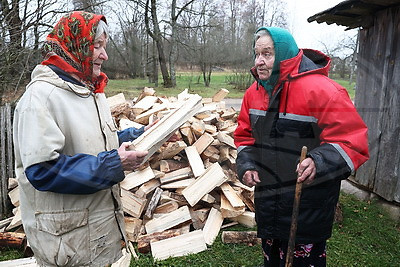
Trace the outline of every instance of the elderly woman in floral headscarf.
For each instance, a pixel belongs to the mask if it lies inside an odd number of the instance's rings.
[[[130,128],[122,132],[118,132],[106,101],[104,91],[108,78],[101,70],[102,63],[108,59],[106,48],[108,36],[108,30],[105,17],[85,12],[73,12],[61,18],[47,38],[43,47],[45,60],[35,68],[32,74],[32,79],[17,106],[14,119],[14,139],[16,163],[16,173],[20,187],[20,205],[24,229],[38,264],[42,266],[104,266],[118,260],[121,256],[121,240],[125,240],[123,217],[118,183],[124,179],[124,171],[130,171],[139,166],[148,151],[126,151],[127,143],[122,142],[134,139],[143,132],[144,128],[138,129]]]

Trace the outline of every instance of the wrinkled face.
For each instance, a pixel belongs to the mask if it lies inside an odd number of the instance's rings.
[[[273,41],[271,37],[267,35],[268,36],[263,36],[258,39],[255,44],[255,64],[257,72],[258,75],[261,80],[267,80],[270,78],[275,59],[275,54],[274,45]]]
[[[108,56],[106,51],[107,39],[105,34],[103,33],[99,38],[94,41],[94,49],[92,58],[93,62],[93,78],[95,78],[99,76],[101,71],[101,67],[102,63],[108,59]]]

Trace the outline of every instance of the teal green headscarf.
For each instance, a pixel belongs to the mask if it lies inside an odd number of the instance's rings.
[[[274,27],[260,27],[256,32],[257,34],[260,30],[264,30],[268,31],[274,43],[275,55],[275,60],[270,78],[267,80],[260,80],[261,85],[265,88],[270,95],[279,78],[280,68],[280,62],[294,57],[299,53],[299,49],[292,35],[286,30],[282,28]]]

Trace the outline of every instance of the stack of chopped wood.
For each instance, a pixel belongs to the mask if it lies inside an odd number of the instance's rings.
[[[254,202],[254,190],[242,184],[235,175],[235,163],[237,152],[233,142],[233,132],[236,127],[237,112],[232,108],[226,108],[223,100],[228,93],[227,89],[222,89],[210,99],[203,99],[199,96],[190,94],[185,90],[176,97],[158,97],[152,88],[145,88],[137,99],[128,102],[122,93],[107,99],[111,108],[112,114],[120,130],[130,127],[139,128],[156,120],[157,122],[129,145],[131,150],[147,150],[149,153],[140,169],[126,174],[126,178],[121,182],[121,197],[125,218],[127,238],[131,243],[127,245],[132,248],[132,243],[136,243],[139,253],[151,253],[155,259],[162,259],[194,253],[202,251],[212,244],[221,229],[239,223],[249,227],[255,227]],[[19,194],[16,180],[10,177],[9,196],[15,208],[13,217],[0,221],[1,246],[21,247],[23,243],[15,243],[26,241],[21,225],[21,218],[19,210]],[[243,239],[243,243],[254,244],[258,242],[250,231]],[[227,232],[224,239],[232,241],[231,234]],[[130,254],[128,258],[121,261],[129,262]],[[241,242],[236,235],[235,242]]]
[[[108,98],[112,113],[121,130],[132,126],[138,128],[148,124],[157,119],[161,119],[140,137],[131,143],[130,149],[150,151],[145,164],[138,170],[126,174],[126,178],[121,182],[122,198],[128,240],[137,244],[139,253],[151,253],[155,259],[163,259],[202,251],[213,243],[224,223],[228,226],[239,223],[251,227],[255,226],[253,189],[241,184],[235,173],[236,148],[233,141],[233,132],[236,127],[237,112],[232,108],[225,108],[224,97],[228,94],[228,90],[222,89],[211,99],[202,99],[198,96],[189,94],[185,90],[175,98],[157,97],[153,88],[145,88],[140,96],[133,102],[126,101],[122,94]],[[174,141],[170,141],[171,134],[175,136]]]

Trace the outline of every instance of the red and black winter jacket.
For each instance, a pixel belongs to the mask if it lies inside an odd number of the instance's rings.
[[[258,81],[254,82],[244,95],[241,109],[238,119],[238,126],[234,134],[235,143],[238,148],[237,170],[240,180],[247,170],[257,170],[261,180],[255,190],[256,217],[259,236],[263,238],[275,238],[287,240],[289,236],[290,225],[296,178],[295,172],[302,146],[308,146],[308,156],[314,160],[317,172],[315,180],[310,186],[304,185],[300,204],[296,242],[317,242],[330,238],[335,206],[338,199],[341,180],[346,178],[368,159],[367,128],[351,101],[345,88],[328,78],[330,58],[316,50],[303,49],[296,57],[280,62],[280,76],[271,98]],[[258,79],[256,71],[252,69],[253,75]]]

